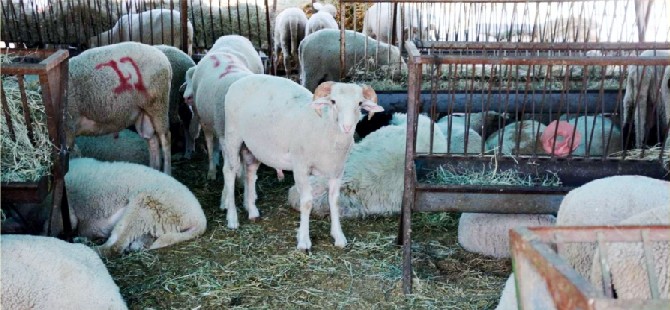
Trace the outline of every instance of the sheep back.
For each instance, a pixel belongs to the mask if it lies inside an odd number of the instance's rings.
[[[149,151],[146,141],[135,132],[130,130],[125,129],[118,133],[117,137],[113,134],[92,137],[82,136],[76,138],[75,143],[79,151],[78,157],[87,157],[96,159],[102,161],[118,161],[134,163],[149,166]]]
[[[236,56],[245,63],[246,67],[254,73],[259,74],[264,74],[264,68],[261,57],[254,47],[250,40],[245,37],[237,35],[226,35],[218,38],[208,53],[215,52],[223,52],[232,54]]]

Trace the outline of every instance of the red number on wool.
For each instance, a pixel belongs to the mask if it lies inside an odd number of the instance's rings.
[[[138,66],[136,62],[130,57],[126,56],[119,59],[119,61],[113,60],[96,65],[95,69],[101,69],[105,67],[111,67],[119,78],[120,83],[113,91],[116,95],[127,91],[136,90],[141,92],[146,93],[146,88],[144,85],[143,79]],[[129,63],[134,71],[136,78],[135,83],[131,84],[130,81],[133,76],[132,72],[127,72],[127,75],[124,74],[118,63]],[[128,66],[124,66],[126,70]]]

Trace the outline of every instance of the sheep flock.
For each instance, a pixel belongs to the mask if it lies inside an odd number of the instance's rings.
[[[554,214],[447,213],[413,214],[414,294],[402,295],[402,254],[394,245],[403,204],[408,133],[409,116],[382,100],[382,89],[354,77],[368,69],[396,84],[407,83],[408,64],[401,40],[446,40],[454,37],[443,28],[455,25],[460,17],[413,4],[373,3],[358,8],[363,16],[351,30],[341,23],[337,3],[313,2],[305,7],[285,5],[268,15],[272,31],[267,42],[232,33],[215,38],[205,50],[197,49],[198,24],[191,13],[183,30],[178,9],[131,10],[131,1],[110,29],[96,29],[87,35],[87,49],[68,58],[65,117],[62,121],[68,160],[64,194],[73,231],[53,230],[51,196],[36,204],[2,205],[1,309],[261,308],[400,308],[517,309],[520,304],[541,310],[554,308],[550,286],[539,285],[521,293],[530,281],[543,281],[537,274],[518,274],[512,265],[509,231],[517,227],[630,226],[670,226],[670,182],[637,175],[617,175],[573,185]],[[608,70],[620,75],[617,112],[565,109],[536,114],[498,108],[428,113],[424,110],[417,116],[415,153],[467,158],[539,159],[556,162],[618,160],[629,152],[670,151],[670,66],[629,66]],[[670,298],[670,239],[644,244],[613,242],[602,248],[593,243],[559,243],[552,250],[588,284],[600,292],[606,283],[621,303],[632,299]],[[514,33],[518,41],[548,41],[577,42],[605,40],[600,20],[561,17],[539,25],[540,33]],[[17,1],[36,16],[47,13],[53,1]],[[481,71],[477,86],[492,85],[494,67],[473,67],[466,70]],[[557,73],[546,68],[518,67],[529,80]],[[429,182],[428,188],[452,184],[431,172],[416,182]],[[513,33],[488,29],[480,34],[488,41],[511,37]],[[670,55],[669,51],[637,51],[638,58]],[[593,73],[585,66],[576,69],[580,78]],[[15,132],[2,120],[3,135]],[[545,186],[564,186],[559,179]],[[3,76],[3,106],[7,82]],[[343,45],[345,62],[339,62]]]

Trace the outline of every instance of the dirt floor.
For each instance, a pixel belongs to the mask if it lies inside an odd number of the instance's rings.
[[[296,238],[299,216],[287,203],[287,192],[293,181],[289,171],[284,182],[277,181],[274,171],[265,167],[260,170],[258,184],[258,205],[263,219],[254,223],[247,221],[245,210],[240,210],[240,227],[236,232],[227,229],[225,212],[219,209],[221,191],[223,186],[221,172],[216,181],[206,181],[207,161],[201,149],[195,160],[174,160],[174,176],[190,188],[201,203],[208,220],[208,228],[204,235],[194,240],[164,249],[136,253],[107,260],[107,265],[129,307],[133,309],[210,309],[233,308],[273,309],[320,308],[378,309],[401,308],[442,309],[491,309],[495,307],[504,283],[511,270],[510,260],[497,260],[466,252],[457,243],[458,214],[448,213],[416,214],[413,219],[414,295],[403,298],[401,287],[401,251],[394,244],[398,228],[398,217],[343,220],[343,230],[349,241],[345,249],[335,248],[329,235],[329,218],[311,220],[312,252],[296,251]],[[241,203],[241,189],[238,189],[237,203]]]

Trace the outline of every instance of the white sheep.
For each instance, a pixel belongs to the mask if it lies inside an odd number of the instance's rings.
[[[516,292],[516,285],[515,276],[513,272],[508,278],[508,280],[506,281],[497,306],[496,306],[495,310],[519,310],[518,306]]]
[[[648,210],[661,206],[668,206],[670,202],[670,182],[658,180],[642,176],[613,176],[592,181],[570,191],[561,202],[557,216],[556,226],[563,226],[615,225],[625,219]],[[589,277],[593,259],[594,245],[590,244],[559,244],[559,254],[574,267],[577,272],[586,278]]]
[[[668,123],[670,120],[670,66],[629,66],[626,81],[626,89],[623,101],[623,107],[621,112],[623,124],[632,124],[635,128],[635,147],[640,148],[644,147],[647,136],[654,124],[656,119],[660,119],[661,123],[659,125],[663,134],[667,133]],[[641,53],[639,57],[661,56],[670,57],[670,51],[662,50],[646,50]]]
[[[337,9],[334,5],[327,3],[314,2],[313,5],[312,3],[314,9],[318,12],[324,12],[329,14],[334,17],[338,16],[337,15]]]
[[[133,13],[122,15],[116,23],[111,29],[94,36],[89,39],[89,47],[95,47],[127,41],[134,41],[152,45],[156,44],[166,44],[181,49],[182,45],[181,15],[179,11],[166,9],[154,9],[139,13]],[[187,20],[187,26],[188,46],[187,55],[193,55],[193,27],[191,22]]]
[[[422,40],[436,40],[434,30],[434,26],[428,24],[428,15],[423,10],[412,4],[399,4],[396,13],[396,40],[400,41],[402,33],[405,41],[419,38]],[[366,10],[364,19],[362,32],[372,38],[385,43],[390,43],[392,35],[393,3],[376,3]]]
[[[312,91],[323,81],[340,81],[340,31],[333,29],[324,29],[309,35],[303,40],[299,47],[300,61],[300,77],[301,85]],[[366,61],[371,57],[376,58],[376,63],[370,69],[380,69],[389,68],[392,75],[397,74],[404,64],[401,58],[399,49],[394,46],[379,42],[357,32],[345,30],[345,73],[350,71],[354,66],[362,60]]]
[[[377,105],[376,93],[370,86],[329,82],[321,84],[313,95],[308,90],[288,79],[262,75],[252,75],[239,80],[231,86],[226,96],[225,115],[225,138],[222,142],[224,153],[224,186],[221,208],[227,210],[228,228],[235,229],[239,226],[234,198],[235,175],[241,171],[240,150],[243,144],[248,151],[244,155],[245,173],[245,203],[250,219],[258,218],[259,212],[255,205],[256,194],[255,185],[258,164],[263,163],[276,169],[292,170],[301,198],[300,226],[297,237],[299,249],[311,249],[309,233],[309,216],[312,206],[312,191],[308,175],[317,174],[328,178],[331,215],[331,234],[335,240],[335,246],[344,247],[347,242],[341,228],[337,201],[345,162],[354,143],[353,136],[362,108],[371,113],[382,112],[383,108]]]
[[[611,275],[612,287],[616,292],[618,299],[649,299],[651,294],[644,251],[641,243],[609,243],[607,247],[607,260]],[[654,268],[651,272],[655,274],[658,282],[653,284],[659,289],[659,298],[666,299],[670,298],[670,247],[668,242],[651,242],[649,259],[653,262]],[[632,216],[618,223],[618,225],[670,225],[670,201],[666,201],[665,205],[660,206]],[[591,281],[596,288],[602,288],[602,277],[599,253],[595,252],[590,277]]]
[[[220,52],[232,54],[238,57],[250,71],[256,74],[264,74],[264,68],[262,60],[259,54],[255,49],[250,40],[245,37],[237,35],[226,35],[218,38],[212,47],[208,52]]]
[[[195,144],[189,133],[189,129],[192,117],[192,113],[186,104],[183,103],[183,97],[180,92],[180,87],[185,81],[185,77],[187,70],[195,66],[193,59],[179,49],[168,45],[156,45],[155,47],[165,54],[171,65],[172,73],[172,77],[169,101],[169,113],[171,133],[173,141],[179,138],[183,139],[185,155],[188,159],[194,150]]]
[[[485,140],[486,151],[495,150],[493,151],[507,155],[517,154],[517,144],[518,146],[518,154],[543,154],[540,140],[540,136],[546,129],[546,125],[534,120],[520,120],[520,121],[507,124],[505,127],[493,133]]]
[[[70,218],[79,235],[92,240],[101,239],[106,241],[96,249],[104,256],[142,249],[157,249],[195,238],[205,232],[207,222],[200,204],[188,188],[174,178],[142,165],[119,162],[102,162],[87,158],[70,160],[69,170],[65,177],[68,200],[71,210]]]
[[[555,310],[557,308],[550,293],[547,285],[537,271],[524,274],[523,282],[526,287],[522,288],[526,304],[524,304],[524,309],[532,309]],[[516,280],[515,273],[512,273],[506,282],[495,310],[514,310],[521,309],[517,299],[517,289],[519,285]],[[526,262],[517,262],[517,264],[530,264],[527,260]]]
[[[149,166],[149,151],[146,141],[135,132],[125,129],[118,133],[99,136],[78,136],[75,141],[77,154],[71,154],[71,157],[84,157],[93,158],[102,161],[120,161],[134,163]]]
[[[483,140],[479,133],[473,129],[473,126],[477,126],[474,122],[477,114],[473,114],[469,124],[466,124],[466,117],[458,116],[446,116],[441,118],[435,125],[442,131],[448,142],[449,146],[448,153],[463,153],[467,151],[467,153],[485,153],[485,150],[482,151]]]
[[[306,29],[305,36],[307,36],[312,33],[313,33],[322,29],[340,29],[334,17],[329,13],[325,11],[319,11],[311,16],[308,20],[306,25]]]
[[[547,214],[501,214],[479,213],[462,213],[459,219],[458,230],[458,242],[467,251],[498,258],[509,258],[511,254],[509,247],[509,230],[516,227],[527,226],[551,226],[555,224],[556,219],[553,215]]]
[[[583,156],[587,155],[587,147],[589,156],[600,156],[607,155],[618,152],[622,150],[621,139],[621,132],[618,126],[613,123],[611,119],[601,114],[593,116],[581,116],[574,118],[570,118],[567,122],[574,126],[581,136],[581,141],[572,154]],[[564,114],[560,119],[567,119]]]
[[[273,53],[274,59],[274,70],[276,74],[280,50],[283,55],[283,63],[286,75],[288,76],[292,70],[291,61],[298,55],[298,48],[306,33],[306,27],[308,20],[305,13],[301,9],[293,7],[285,9],[277,15],[275,21]]]
[[[215,142],[215,137],[222,137],[223,132],[225,96],[231,84],[236,81],[245,76],[253,74],[245,65],[243,61],[233,54],[217,51],[206,53],[204,58],[200,61],[193,75],[193,80],[195,99],[194,111],[197,115],[197,119],[204,134],[209,158],[209,166],[207,178],[212,180],[216,178],[216,162],[218,162],[218,152]]]
[[[1,305],[3,309],[128,309],[119,290],[100,257],[93,250],[82,244],[69,243],[55,238],[26,235],[13,235],[3,234],[0,243],[2,260],[1,269]]]
[[[135,42],[124,42],[112,45],[90,49],[69,60],[69,73],[67,114],[65,126],[68,145],[71,149],[76,135],[99,135],[118,132],[134,124],[138,133],[149,142],[150,158],[150,166],[157,169],[161,168],[159,145],[159,140],[163,153],[163,171],[169,175],[171,171],[171,158],[168,107],[172,73],[171,66],[167,57],[155,47]]]
[[[400,213],[401,208],[404,180],[406,133],[406,126],[405,115],[396,113],[389,126],[385,126],[371,133],[354,145],[345,165],[340,189],[341,193],[338,201],[342,217],[363,217],[373,215],[379,215],[386,216]],[[327,179],[317,176],[310,179],[314,196],[312,213],[322,216],[329,214]],[[419,121],[417,139],[417,152],[428,152],[430,148],[430,127],[431,119],[421,114]],[[446,152],[446,139],[439,130],[435,130],[433,136],[435,152]],[[297,186],[293,186],[289,191],[289,202],[294,209],[300,209],[300,197]]]

